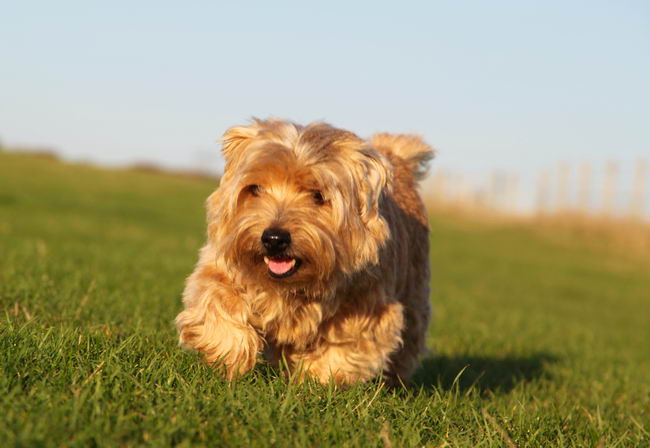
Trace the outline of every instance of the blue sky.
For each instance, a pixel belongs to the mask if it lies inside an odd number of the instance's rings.
[[[440,151],[436,167],[472,173],[495,168],[525,170],[566,161],[633,160],[650,154],[650,1],[581,1],[277,2],[69,2],[35,2],[26,0],[0,3],[0,137],[5,144],[51,146],[68,158],[115,164],[148,161],[179,167],[217,166],[217,138],[231,125],[243,123],[251,116],[278,116],[302,122],[324,120],[366,136],[376,131],[419,132]]]

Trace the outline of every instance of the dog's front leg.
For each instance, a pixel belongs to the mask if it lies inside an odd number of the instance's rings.
[[[343,318],[333,319],[328,328],[323,329],[324,334],[319,344],[307,353],[293,353],[291,361],[298,370],[302,370],[301,378],[306,374],[325,384],[332,380],[338,385],[347,385],[357,382],[365,382],[380,374],[390,363],[389,357],[402,345],[401,333],[404,323],[401,303],[394,302],[376,307],[372,312],[355,314],[350,314]]]
[[[180,342],[184,347],[201,352],[207,362],[225,368],[225,375],[230,379],[245,373],[253,368],[262,346],[261,338],[248,321],[249,310],[247,302],[227,282],[224,275],[220,273],[212,266],[198,266],[188,280],[183,297],[185,308],[176,318],[176,323],[180,336]]]

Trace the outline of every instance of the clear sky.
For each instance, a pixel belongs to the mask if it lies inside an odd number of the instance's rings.
[[[566,161],[632,160],[650,154],[650,1],[482,1],[362,2],[204,1],[169,2],[157,1],[18,1],[0,2],[0,139],[7,145],[36,145],[53,147],[68,158],[114,164],[147,161],[182,167],[217,164],[217,139],[227,127],[245,122],[251,116],[277,116],[303,122],[322,119],[366,136],[376,131],[416,132],[439,149],[438,167],[474,172],[493,168],[524,169]]]

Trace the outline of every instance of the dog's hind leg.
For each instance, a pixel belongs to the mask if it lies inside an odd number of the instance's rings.
[[[384,372],[384,377],[390,384],[398,386],[402,383],[406,383],[419,365],[421,356],[427,352],[426,341],[431,314],[431,306],[429,300],[429,287],[423,287],[419,290],[414,290],[404,301],[406,305],[404,310],[405,325],[401,336],[404,343],[391,355],[390,362]]]

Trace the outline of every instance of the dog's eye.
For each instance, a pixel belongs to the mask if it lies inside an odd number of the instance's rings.
[[[311,195],[313,199],[317,205],[323,205],[325,204],[325,200],[322,194],[319,190],[311,190]]]
[[[259,185],[253,184],[252,185],[248,185],[244,190],[249,194],[256,197],[259,196],[260,190],[261,192],[261,188]]]

